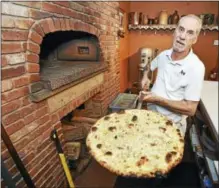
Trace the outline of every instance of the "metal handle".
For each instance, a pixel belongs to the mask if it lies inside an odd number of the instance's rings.
[[[141,109],[142,107],[142,102],[144,102],[139,100],[138,102],[137,109]]]

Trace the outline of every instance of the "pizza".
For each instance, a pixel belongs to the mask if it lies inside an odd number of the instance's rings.
[[[125,110],[107,115],[98,120],[91,128],[86,140],[87,146],[91,154],[101,165],[117,175],[132,177],[141,177],[152,178],[158,175],[165,175],[174,167],[181,162],[183,156],[184,146],[184,138],[181,132],[173,122],[166,117],[156,112],[145,110],[132,109],[130,110]]]

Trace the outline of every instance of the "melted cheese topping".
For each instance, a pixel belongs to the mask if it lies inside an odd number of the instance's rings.
[[[155,112],[144,110],[139,110],[136,109],[132,110],[126,110],[124,114],[114,113],[106,116],[97,121],[95,125],[91,129],[86,142],[91,151],[92,154],[97,161],[104,164],[104,166],[113,172],[120,174],[131,175],[135,174],[136,177],[147,176],[155,177],[156,171],[165,172],[172,166],[181,160],[184,144],[179,132],[174,124],[170,125],[170,121],[165,117]],[[171,156],[166,156],[169,152]]]

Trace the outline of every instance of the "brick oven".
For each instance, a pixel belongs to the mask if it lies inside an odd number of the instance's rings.
[[[51,131],[56,128],[64,150],[66,151],[66,141],[63,133],[65,128],[61,120],[69,114],[75,114],[87,120],[94,118],[97,119],[107,113],[108,106],[119,92],[119,81],[120,77],[119,66],[118,41],[117,32],[119,28],[119,16],[118,12],[119,6],[118,2],[61,2],[56,1],[52,2],[19,2],[12,1],[8,2],[2,2],[2,50],[1,54],[2,70],[2,96],[2,123],[21,159],[36,186],[39,187],[63,187],[65,180],[65,176],[58,157],[54,144],[50,138]],[[25,187],[25,183],[15,165],[2,140],[2,158],[13,179],[16,183],[17,187]],[[4,186],[3,180],[1,185]]]

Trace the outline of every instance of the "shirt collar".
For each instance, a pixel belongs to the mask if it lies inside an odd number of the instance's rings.
[[[176,65],[183,65],[183,62],[189,58],[193,53],[193,51],[191,48],[189,54],[184,58],[180,60],[173,61],[171,57],[171,56],[173,49],[172,48],[168,50],[167,51],[166,55],[169,60],[170,60],[169,63]]]

